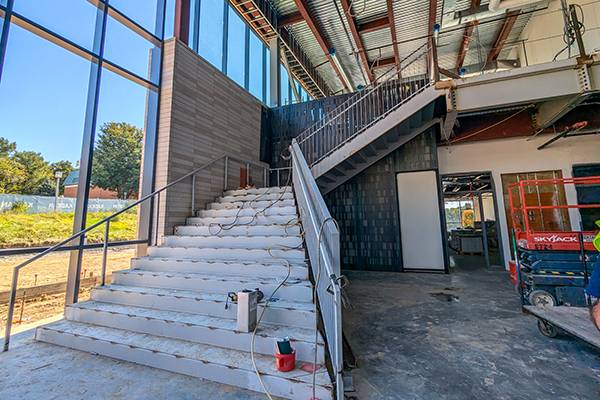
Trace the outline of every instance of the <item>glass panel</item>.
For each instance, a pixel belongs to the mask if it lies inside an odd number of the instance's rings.
[[[156,32],[156,17],[158,0],[110,0],[109,4],[113,7],[144,28],[155,35],[159,36],[161,32]]]
[[[280,64],[280,88],[281,104],[279,105],[286,105],[290,104],[289,87],[289,79],[287,71],[284,66]]]
[[[241,86],[244,86],[245,72],[245,35],[246,25],[237,14],[232,7],[229,8],[228,25],[228,32],[227,67],[227,75]]]
[[[266,48],[266,52],[265,65],[266,72],[265,76],[266,80],[266,98],[262,100],[269,106],[273,106],[273,102],[270,98],[270,93],[271,87],[270,76],[271,72],[270,67],[270,50],[267,46]]]
[[[126,79],[108,70],[104,70],[100,91],[95,148],[91,180],[90,196],[86,219],[89,225],[125,207],[138,197],[139,184],[147,90],[141,86]],[[120,216],[111,223],[110,241],[136,240],[137,228],[137,209],[134,208]],[[104,227],[89,232],[88,242],[102,242]]]
[[[221,0],[203,0],[201,3],[200,28],[199,50],[200,55],[217,68],[222,69],[223,32],[224,2]]]
[[[170,38],[174,36],[174,25],[175,3],[176,0],[166,0],[165,23],[165,34],[164,38],[166,39]]]
[[[63,37],[89,50],[93,50],[96,19],[96,15],[101,12],[96,6],[85,0],[58,0],[50,1],[28,0],[16,0],[14,3],[14,11],[35,22]]]
[[[105,50],[105,58],[110,61],[144,78],[149,78],[149,73],[150,51],[154,48],[153,44],[111,17],[109,17],[107,27]],[[157,83],[158,77],[157,76],[154,83]]]
[[[10,31],[7,49],[7,56],[0,85],[0,120],[2,124],[0,139],[0,202],[0,248],[33,247],[55,243],[69,236],[72,231],[73,215],[77,185],[75,166],[80,156],[90,68],[89,62],[13,24]],[[58,182],[58,198],[54,195]],[[50,64],[61,68],[47,68]]]
[[[263,43],[253,32],[250,35],[250,57],[249,55],[250,63],[249,90],[255,97],[262,99],[263,81]]]

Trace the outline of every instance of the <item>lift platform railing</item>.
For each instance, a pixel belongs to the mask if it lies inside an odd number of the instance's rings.
[[[335,378],[336,392],[336,400],[344,400],[344,392],[342,376],[343,368],[342,306],[340,252],[339,230],[335,221],[331,216],[308,165],[297,142],[293,140],[291,148],[293,187],[300,214],[307,249],[311,265],[311,269],[315,285],[316,299],[318,303],[323,321],[325,337]]]
[[[296,139],[309,165],[312,166],[344,144],[349,141],[429,87],[431,83],[428,77],[428,68],[427,57],[429,53],[429,47],[427,44],[420,47],[403,60],[399,70],[391,70],[395,73],[385,73],[370,86],[351,97],[321,120],[300,134]]]
[[[282,169],[270,169],[267,165],[241,159],[227,155],[222,155],[214,159],[145,196],[122,209],[76,233],[19,264],[13,268],[12,280],[6,322],[3,351],[8,351],[17,293],[19,274],[23,268],[53,252],[75,249],[83,252],[87,233],[104,225],[104,236],[102,246],[101,281],[103,287],[106,283],[106,276],[110,227],[111,221],[124,213],[145,202],[152,201],[154,208],[154,235],[149,235],[148,244],[152,243],[157,244],[159,228],[159,207],[161,200],[161,196],[168,189],[186,180],[191,179],[191,210],[194,215],[196,202],[196,181],[199,174],[223,160],[223,178],[224,182],[223,189],[227,191],[231,163],[235,162],[246,169],[246,185],[251,184],[251,167],[263,170],[264,185],[268,186],[272,173],[280,174]],[[72,243],[78,243],[74,247]],[[279,179],[276,184],[280,184]]]
[[[600,186],[600,176],[586,177],[522,180],[508,186],[509,204],[516,243],[524,249],[537,250],[579,250],[580,235],[585,250],[591,251],[595,250],[592,243],[596,231],[571,230],[553,231],[541,231],[535,230],[531,223],[531,219],[537,214],[542,215],[546,212],[569,210],[600,209],[600,204],[568,204],[538,205],[527,204],[526,193],[532,190],[537,190],[541,186],[557,186],[573,185],[580,188],[592,186]]]

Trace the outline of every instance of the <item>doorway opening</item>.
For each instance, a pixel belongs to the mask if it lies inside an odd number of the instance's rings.
[[[502,268],[504,264],[498,221],[497,203],[491,172],[478,172],[476,173],[452,174],[442,176],[443,197],[444,201],[447,244],[451,270],[464,270],[487,269],[494,267]]]

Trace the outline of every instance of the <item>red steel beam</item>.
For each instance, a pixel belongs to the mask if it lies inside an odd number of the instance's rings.
[[[390,20],[387,15],[386,17],[379,18],[375,20],[358,25],[358,29],[359,33],[367,33],[390,27]]]
[[[386,0],[387,7],[387,11],[388,23],[389,23],[392,40],[394,53],[395,63],[398,69],[399,68],[400,64],[400,57],[398,47],[398,42],[396,30],[394,14],[393,9],[393,0]],[[400,71],[398,70],[398,74]]]
[[[479,21],[472,21],[467,24],[464,31],[462,41],[457,58],[455,68],[458,73],[463,65],[466,55],[468,51],[474,28],[478,25]]]
[[[369,61],[362,42],[356,23],[352,14],[351,6],[349,0],[340,0],[349,25],[351,33],[359,54],[361,61],[366,72],[369,83],[373,81],[374,77],[370,67]]]
[[[491,62],[496,61],[513,27],[520,12],[520,10],[517,10],[508,12],[505,18],[502,26],[495,40],[493,45],[490,50],[486,61],[486,65],[490,64]]]
[[[432,64],[431,60],[433,56],[433,29],[436,22],[438,0],[429,0],[428,28],[428,41],[429,45],[428,58],[428,65]]]
[[[294,0],[296,5],[304,20],[307,24],[323,51],[325,55],[335,72],[343,86],[346,90],[350,90],[345,81],[340,70],[337,66],[329,52],[330,47],[326,39],[322,34],[316,22],[313,18],[309,11],[305,0]]]
[[[186,45],[189,44],[189,32],[190,10],[190,0],[176,0],[175,7],[174,35],[178,39],[185,43]]]
[[[295,13],[284,16],[281,17],[278,21],[278,27],[280,28],[299,23],[305,20],[300,12],[295,12]]]

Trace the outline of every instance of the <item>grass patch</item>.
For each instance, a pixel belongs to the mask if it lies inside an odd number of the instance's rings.
[[[67,213],[57,213],[51,212],[47,213],[31,214],[9,212],[0,213],[0,248],[38,247],[57,243],[69,237],[73,232],[73,214]],[[110,226],[110,241],[134,240],[136,237],[137,212],[133,209],[112,220]],[[88,243],[98,243],[103,241],[104,231],[104,224],[88,233]],[[89,226],[111,215],[114,212],[94,212],[88,213],[87,224]]]

